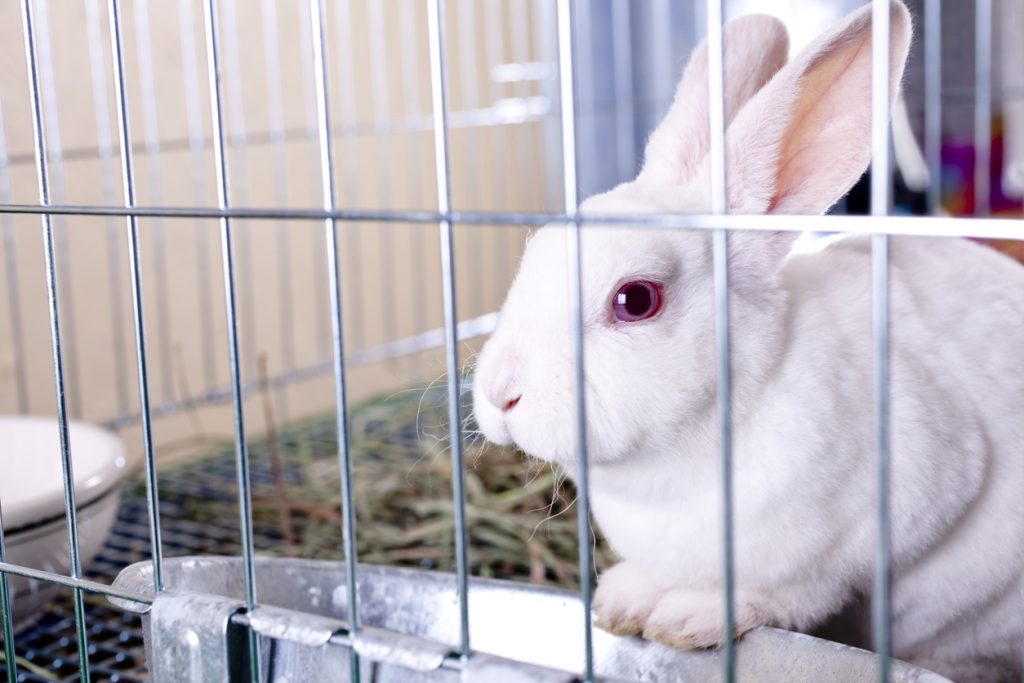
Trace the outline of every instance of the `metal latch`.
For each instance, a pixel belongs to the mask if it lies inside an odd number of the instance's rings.
[[[235,599],[219,596],[168,590],[155,597],[149,613],[151,636],[148,661],[152,683],[179,683],[183,681],[202,681],[206,683],[227,683],[244,679],[249,666],[247,628],[232,623],[232,617],[245,610],[244,604]]]

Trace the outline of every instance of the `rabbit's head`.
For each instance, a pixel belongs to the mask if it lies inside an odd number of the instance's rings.
[[[586,226],[582,235],[582,308],[589,455],[595,464],[672,452],[673,445],[704,432],[712,439],[715,380],[711,239],[707,232]],[[871,12],[867,6],[828,31],[786,65],[788,42],[784,26],[768,16],[747,16],[728,23],[724,30],[726,149],[728,200],[730,213],[822,214],[853,185],[867,167],[871,151]],[[513,442],[532,456],[566,465],[574,462],[576,450],[575,395],[566,227],[555,225],[539,229],[527,243],[519,271],[501,311],[500,323],[481,354],[474,378],[475,417],[485,436],[498,443]],[[681,79],[672,107],[647,144],[642,171],[636,179],[582,203],[583,214],[705,213],[710,209],[707,48],[696,49]],[[740,408],[783,353],[787,296],[777,276],[795,233],[735,232],[729,236],[733,382]],[[896,95],[910,44],[910,17],[901,2],[891,3],[890,96]]]

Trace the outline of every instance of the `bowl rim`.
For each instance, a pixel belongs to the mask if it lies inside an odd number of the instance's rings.
[[[29,535],[55,525],[60,525],[61,531],[66,531],[66,515],[63,509],[58,513],[48,517],[38,519],[16,527],[8,527],[3,530],[5,544],[8,549],[15,544],[30,540]],[[109,488],[103,493],[83,503],[76,504],[76,517],[80,520],[82,516],[88,514],[108,502],[111,497],[120,496],[120,487],[114,486]],[[44,535],[51,533],[48,529]]]
[[[121,487],[128,476],[134,471],[140,458],[130,458],[118,434],[93,424],[81,421],[68,421],[74,477],[75,508],[78,513]],[[62,480],[58,478],[55,485],[47,473],[46,485],[35,484],[39,489],[38,495],[30,496],[6,493],[0,496],[0,508],[3,518],[3,530],[6,535],[22,532],[26,529],[41,526],[66,516],[65,493]],[[26,439],[27,444],[34,449],[38,444],[45,457],[59,457],[57,417],[48,416],[0,415],[0,434],[9,429],[35,430]],[[93,454],[86,465],[82,453]],[[76,441],[89,444],[84,448],[79,447],[76,451]]]

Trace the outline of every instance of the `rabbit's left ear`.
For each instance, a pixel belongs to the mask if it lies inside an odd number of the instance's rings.
[[[664,119],[650,137],[646,145],[643,168],[637,180],[663,185],[676,186],[692,180],[709,151],[708,76],[708,48],[705,40],[694,51],[679,82],[673,103]],[[725,118],[727,125],[742,107],[784,64],[788,55],[789,42],[785,26],[775,17],[754,14],[741,17],[727,23],[723,28],[725,108]]]
[[[757,213],[822,214],[847,191],[864,172],[871,158],[872,94],[872,24],[870,3],[815,40],[747,102],[727,130],[727,171],[730,209],[737,213]],[[890,0],[889,86],[890,104],[898,93],[911,38],[911,17],[901,1]]]

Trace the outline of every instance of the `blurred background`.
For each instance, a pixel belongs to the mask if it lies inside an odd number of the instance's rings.
[[[446,17],[454,208],[466,211],[550,211],[562,206],[554,5],[543,0],[449,0]],[[340,207],[397,211],[436,207],[425,6],[421,0],[337,0],[328,3],[329,78]],[[321,205],[308,3],[224,0],[219,3],[231,205],[302,208]],[[229,374],[217,222],[191,219],[141,219],[143,277],[157,443],[164,454],[186,447],[192,437],[230,436]],[[663,0],[593,0],[577,3],[580,185],[586,196],[635,175],[646,137],[667,108],[686,57],[705,31],[704,3]],[[234,221],[243,378],[253,391],[263,378],[272,381],[280,421],[332,410],[328,305],[322,228],[315,221]],[[185,1],[123,3],[130,118],[135,149],[138,204],[153,206],[215,206],[215,188],[201,3]],[[345,329],[353,401],[427,383],[444,373],[437,347],[442,318],[437,231],[432,225],[398,223],[342,223],[341,231]],[[138,402],[123,219],[67,216],[54,218],[71,415],[117,428],[137,447]],[[118,204],[122,202],[105,3],[98,0],[39,2],[37,26],[47,143],[55,204]],[[38,217],[4,215],[0,291],[0,412],[53,414],[54,396]],[[946,212],[975,213],[974,168],[976,137],[975,2],[927,2],[941,9],[941,200]],[[1021,160],[1024,155],[1020,40],[1021,0],[996,0],[991,36],[990,108],[990,209],[1019,211]],[[0,108],[0,203],[38,202],[18,3],[6,3],[0,10]],[[515,227],[458,226],[456,237],[459,318],[470,321],[497,309],[513,274],[526,231]],[[728,17],[759,10],[776,14],[789,25],[794,52],[830,23],[862,3],[858,0],[730,0]],[[925,0],[911,0],[918,30],[906,80],[906,121],[918,143],[925,138]],[[915,154],[897,153],[897,165],[910,180],[910,194],[900,194],[898,210],[925,211],[928,179],[919,143]],[[262,411],[251,409],[248,430],[263,433]],[[856,194],[837,210],[860,211]],[[469,361],[475,345],[468,338],[462,356]]]
[[[438,226],[400,221],[338,223],[359,561],[450,570],[454,551]],[[326,253],[321,221],[232,220],[245,422],[250,456],[255,549],[260,554],[338,559],[342,558],[339,474]],[[217,220],[140,218],[142,281],[163,546],[166,556],[241,553],[221,246]],[[899,213],[1021,216],[1024,172],[1024,0],[993,0],[989,19],[985,0],[906,0],[915,20],[915,38],[893,127],[895,208]],[[555,3],[550,0],[447,0],[445,19],[453,209],[474,212],[558,212],[564,207]],[[121,437],[104,456],[112,470],[99,503],[86,499],[82,514],[87,577],[108,584],[127,565],[150,558],[134,327],[124,219],[67,215],[53,217],[68,410],[72,419],[103,425]],[[397,213],[437,209],[426,0],[327,0],[327,58],[338,207]],[[309,3],[284,0],[217,0],[230,204],[234,207],[316,209],[322,206]],[[636,175],[649,133],[668,109],[685,61],[706,32],[705,2],[698,0],[577,0],[575,28],[578,165],[581,195],[596,194]],[[13,563],[67,574],[67,533],[59,488],[53,365],[40,217],[0,211],[0,417],[40,415],[54,431],[37,450],[9,448],[0,453],[5,521],[19,514],[30,523],[5,531]],[[124,0],[121,5],[137,202],[142,207],[217,207],[202,0]],[[123,203],[106,0],[32,0],[52,204],[103,206]],[[467,419],[466,483],[471,574],[573,587],[579,581],[574,493],[564,474],[510,450],[481,444]],[[462,370],[466,378],[513,277],[528,229],[513,225],[456,225],[455,264]],[[0,204],[39,204],[20,3],[0,3]],[[70,593],[46,593],[40,581],[13,584],[21,681],[79,680]],[[86,607],[94,681],[147,680],[139,621],[92,595]],[[788,25],[793,53],[865,0],[725,0],[727,18],[758,11],[775,14]],[[36,507],[28,489],[48,484],[25,465],[38,457],[52,465],[51,509]],[[868,213],[865,179],[833,211]],[[72,458],[88,486],[90,453],[73,437]],[[607,567],[612,553],[596,538],[595,569]],[[1024,258],[1019,242],[992,245]]]

